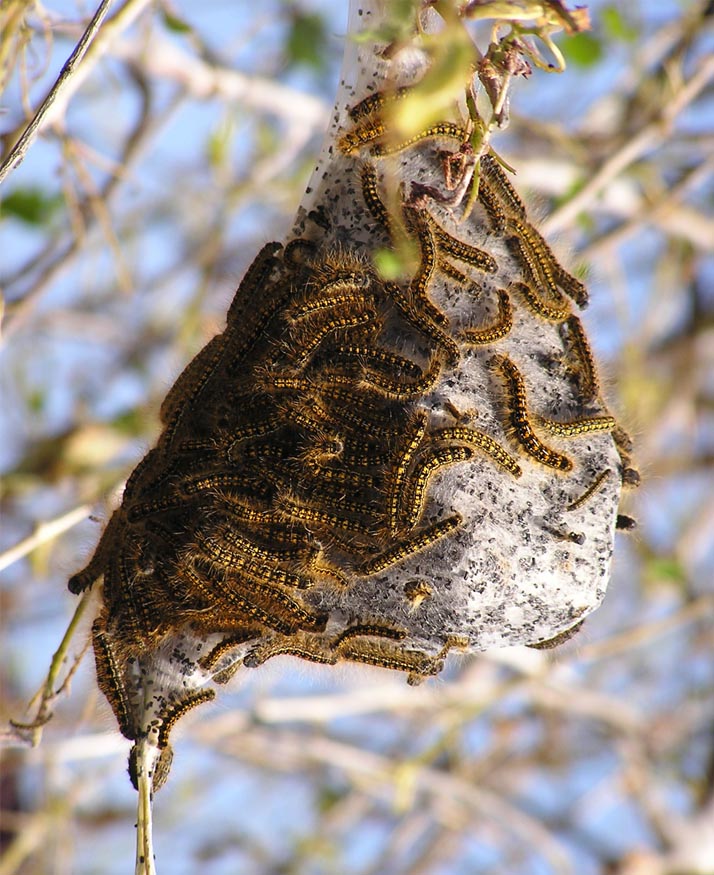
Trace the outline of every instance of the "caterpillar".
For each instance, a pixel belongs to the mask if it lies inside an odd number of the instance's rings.
[[[509,401],[510,421],[514,433],[520,443],[529,455],[546,466],[562,471],[568,471],[572,469],[572,462],[568,457],[556,452],[542,443],[535,433],[530,423],[524,380],[519,370],[507,356],[499,356],[494,359],[495,364],[499,367],[506,382],[507,393]]]

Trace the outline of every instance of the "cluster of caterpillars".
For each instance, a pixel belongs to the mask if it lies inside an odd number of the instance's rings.
[[[387,98],[375,96],[352,110],[355,127],[338,142],[359,178],[365,208],[390,236],[405,232],[419,252],[413,273],[401,282],[380,280],[365,252],[299,238],[286,245],[267,243],[248,270],[229,309],[226,328],[184,370],[161,406],[163,430],[158,442],[128,479],[122,504],[111,519],[90,564],[70,580],[70,590],[78,593],[104,577],[104,608],[93,629],[98,678],[125,735],[134,739],[140,731],[132,715],[130,663],[158,646],[167,634],[190,627],[199,635],[222,633],[223,639],[201,661],[201,667],[223,681],[230,673],[226,656],[240,647],[248,667],[282,653],[330,664],[342,658],[404,671],[413,682],[439,671],[447,648],[467,643],[444,637],[444,650],[435,657],[407,647],[407,631],[362,617],[332,635],[328,616],[313,607],[308,596],[312,587],[352,587],[360,578],[380,573],[452,534],[463,523],[458,513],[443,514],[429,500],[431,480],[449,466],[465,463],[478,454],[516,479],[523,474],[517,452],[561,473],[572,469],[571,458],[548,445],[545,436],[572,437],[616,426],[610,415],[591,415],[570,423],[555,421],[531,412],[522,371],[497,345],[512,331],[514,304],[523,303],[541,319],[560,323],[576,366],[582,395],[594,402],[600,397],[595,365],[581,325],[565,296],[584,304],[585,287],[564,271],[534,228],[496,159],[487,155],[480,160],[479,198],[496,234],[507,237],[525,278],[504,288],[492,283],[495,317],[490,324],[456,332],[430,293],[439,275],[462,285],[495,275],[499,267],[493,256],[446,231],[422,199],[404,199],[396,223],[383,201],[378,166],[364,157],[388,155],[434,137],[463,144],[466,130],[454,122],[442,122],[406,142],[394,143],[380,114]],[[494,345],[493,378],[503,397],[504,433],[513,437],[512,451],[453,411],[453,424],[433,423],[425,399],[470,349]],[[167,747],[170,727],[184,712],[210,695],[206,690],[169,703],[158,728],[160,747]],[[428,585],[405,591],[405,608],[415,610],[430,596]],[[408,357],[389,340],[398,334],[421,352]]]

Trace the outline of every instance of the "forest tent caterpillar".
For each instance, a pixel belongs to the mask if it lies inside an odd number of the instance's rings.
[[[538,425],[554,435],[561,437],[573,437],[598,431],[612,431],[616,426],[616,420],[611,415],[593,417],[587,417],[567,422],[558,421],[539,416],[535,417]]]
[[[546,301],[527,283],[518,281],[511,284],[509,288],[518,292],[532,310],[546,321],[559,323],[567,320],[572,313],[570,306],[564,298],[559,301]]]
[[[358,569],[358,573],[363,576],[368,576],[382,571],[417,553],[426,549],[437,541],[450,535],[460,526],[464,519],[457,513],[445,519],[435,523],[406,539],[399,541],[392,547],[380,554],[364,562]]]
[[[409,294],[418,304],[432,321],[438,325],[445,326],[448,321],[444,313],[435,306],[428,296],[428,287],[432,280],[437,266],[437,253],[435,237],[429,224],[420,211],[409,210],[409,226],[416,229],[421,255],[421,259],[419,269],[409,285]]]
[[[467,447],[448,447],[432,450],[427,454],[422,454],[425,458],[419,458],[415,471],[411,473],[404,483],[399,503],[399,519],[400,527],[407,531],[414,529],[421,519],[423,512],[426,488],[430,477],[440,469],[453,464],[466,461],[472,458],[472,450]]]
[[[525,220],[526,216],[526,209],[524,204],[498,160],[491,154],[481,156],[480,167],[480,173],[488,182],[510,213]]]
[[[484,179],[479,179],[478,198],[488,217],[494,232],[500,235],[504,234],[506,229],[507,216],[500,203],[493,189],[486,183]]]
[[[431,433],[430,440],[435,443],[441,441],[456,442],[463,443],[470,447],[484,452],[503,468],[517,478],[523,473],[515,458],[488,435],[483,432],[463,426],[455,426],[438,429]]]
[[[243,660],[243,664],[250,669],[260,666],[269,659],[283,655],[293,656],[320,664],[335,665],[338,660],[337,655],[326,651],[316,642],[303,635],[281,636],[252,648]]]
[[[290,339],[285,345],[285,353],[298,365],[302,365],[309,359],[320,344],[331,334],[341,329],[352,328],[369,322],[375,318],[377,312],[364,300],[359,300],[354,303],[344,307],[332,308],[333,312],[326,311],[320,312],[320,318],[305,319],[293,324],[290,331]]]
[[[464,329],[464,339],[467,344],[474,345],[490,344],[502,339],[510,333],[513,323],[513,313],[508,292],[503,289],[498,289],[497,292],[499,304],[497,317],[494,323],[486,328],[476,329]]]
[[[199,660],[200,667],[210,672],[217,664],[225,654],[246,643],[262,635],[261,629],[248,627],[243,630],[234,633],[224,638]]]
[[[383,157],[395,154],[402,151],[427,139],[442,138],[454,139],[462,142],[466,140],[468,136],[466,129],[459,124],[449,121],[443,121],[434,124],[410,137],[399,142],[392,143],[387,141],[372,146],[371,153],[377,157]],[[381,127],[381,133],[376,137],[370,139],[377,139],[386,133],[384,126],[377,122],[376,127]]]
[[[385,135],[387,131],[384,121],[379,119],[369,119],[342,135],[337,142],[337,147],[340,152],[347,155],[352,155],[364,146]]]
[[[459,362],[460,354],[458,345],[450,335],[437,325],[413,303],[408,295],[396,283],[389,281],[384,284],[385,289],[405,319],[432,341],[437,348],[443,353],[449,365],[455,367]]]
[[[349,109],[348,114],[353,121],[357,121],[369,115],[387,105],[400,100],[407,96],[412,90],[412,86],[402,86],[386,91],[377,91],[363,99]]]
[[[407,582],[404,586],[404,594],[410,603],[411,610],[415,612],[425,600],[432,598],[433,594],[432,588],[425,580],[415,579]]]
[[[478,270],[489,273],[497,272],[498,265],[495,259],[488,253],[456,238],[443,229],[429,213],[424,211],[428,223],[432,231],[439,250],[462,262],[467,263]]]
[[[578,375],[582,394],[585,400],[594,400],[600,393],[600,389],[596,363],[581,321],[577,316],[572,315],[564,324],[568,331],[572,346],[580,364]],[[616,432],[614,436],[617,443]]]
[[[412,460],[424,437],[428,423],[428,413],[420,409],[415,415],[406,432],[404,447],[396,467],[390,474],[390,483],[388,503],[388,515],[390,531],[394,534],[398,531],[400,523],[400,507],[401,497]]]
[[[377,667],[385,668],[409,673],[407,681],[411,686],[418,683],[425,677],[438,674],[443,668],[443,661],[437,657],[430,657],[420,651],[407,649],[369,641],[362,641],[358,639],[346,643],[341,649],[340,653],[343,658]]]
[[[608,478],[612,473],[611,469],[605,469],[594,480],[583,494],[566,506],[566,511],[572,511],[580,508],[600,489]]]
[[[184,563],[177,573],[179,577],[185,578],[190,587],[210,606],[210,611],[199,612],[192,622],[197,629],[204,629],[209,632],[216,632],[216,621],[220,614],[220,604],[216,604],[217,600],[225,602],[230,608],[231,627],[245,626],[246,620],[251,620],[270,629],[287,634],[294,633],[299,626],[294,617],[286,618],[264,609],[253,602],[225,588],[214,589],[211,585],[217,583],[213,578],[209,580],[201,574],[189,563]]]
[[[240,284],[228,311],[226,322],[230,325],[234,322],[239,310],[243,308],[247,302],[251,302],[262,287],[268,281],[271,274],[280,262],[276,255],[283,247],[279,242],[269,242],[264,245],[247,270]]]
[[[95,658],[97,681],[99,688],[104,694],[116,717],[121,734],[133,741],[137,734],[125,685],[111,641],[105,625],[105,618],[98,618],[92,626],[92,636]]]
[[[535,433],[530,423],[524,380],[519,370],[507,356],[495,356],[494,361],[499,368],[505,380],[509,404],[509,417],[514,434],[529,455],[546,466],[562,471],[568,471],[572,469],[572,461],[565,456],[551,449],[541,442]]]
[[[427,368],[418,379],[412,381],[388,376],[375,371],[368,371],[365,375],[366,384],[377,389],[380,393],[392,399],[399,400],[410,400],[418,398],[430,391],[437,383],[441,370],[441,361],[435,356]]]
[[[379,194],[377,170],[374,165],[370,163],[365,163],[362,168],[361,173],[361,183],[362,193],[365,204],[372,215],[384,228],[389,233],[391,230],[392,220],[386,207]]]
[[[215,690],[211,689],[208,689],[199,691],[192,695],[178,702],[171,707],[162,718],[159,730],[157,745],[160,749],[166,748],[168,745],[170,732],[180,718],[194,708],[206,702],[212,701],[215,697]]]
[[[357,637],[378,637],[398,641],[403,640],[408,633],[404,630],[390,627],[375,623],[364,623],[355,625],[347,628],[330,641],[330,648],[336,651],[340,651],[343,646],[349,641]]]
[[[444,275],[460,285],[465,284],[470,281],[470,278],[441,256],[438,260],[438,268]]]
[[[329,356],[328,366],[335,364],[339,366],[357,363],[362,367],[379,368],[392,372],[396,372],[410,378],[419,378],[422,374],[421,368],[413,361],[381,347],[374,347],[354,345],[344,345],[330,351]]]
[[[321,509],[315,509],[291,496],[283,495],[279,503],[279,512],[284,518],[297,520],[306,524],[317,525],[328,529],[334,529],[369,536],[374,536],[374,527],[363,522],[340,517]]]
[[[308,318],[324,310],[333,309],[337,310],[347,307],[358,307],[364,304],[364,298],[358,293],[358,289],[352,284],[345,282],[340,282],[345,291],[336,291],[332,290],[327,294],[327,290],[322,289],[320,294],[312,296],[294,304],[290,310],[290,318],[297,321]]]

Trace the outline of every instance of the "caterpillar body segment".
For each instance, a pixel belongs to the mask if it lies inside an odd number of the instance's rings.
[[[463,333],[464,341],[469,345],[482,345],[494,343],[509,335],[513,325],[513,311],[508,292],[504,289],[498,289],[498,311],[495,321],[489,327],[478,329],[465,329]]]
[[[518,281],[511,284],[510,289],[517,292],[521,298],[525,301],[531,310],[546,321],[559,323],[567,320],[573,314],[569,303],[562,298],[555,300],[551,299],[547,300],[541,297],[528,283]]]
[[[568,422],[563,422],[546,418],[538,415],[535,420],[539,426],[555,436],[562,437],[575,437],[598,431],[612,431],[617,425],[616,420],[610,414],[605,416],[587,417]]]
[[[588,502],[590,498],[598,492],[612,473],[611,469],[604,469],[593,481],[584,493],[569,503],[566,507],[566,511],[573,511],[578,509]]]
[[[509,423],[515,437],[527,453],[542,464],[560,471],[566,472],[572,470],[572,461],[566,456],[552,449],[543,443],[537,435],[531,423],[527,400],[524,380],[519,370],[507,356],[496,356],[493,361],[505,381]]]
[[[428,212],[424,211],[425,216],[439,250],[442,254],[446,254],[483,272],[490,273],[495,273],[498,268],[496,260],[487,252],[462,241],[445,231]]]
[[[445,519],[430,525],[424,529],[398,542],[393,546],[382,553],[366,561],[357,569],[357,573],[363,576],[369,576],[380,572],[426,549],[441,539],[449,536],[461,526],[463,518],[457,513]]]
[[[123,672],[120,667],[120,656],[116,653],[112,640],[106,629],[106,618],[100,617],[94,623],[92,627],[92,638],[95,657],[97,684],[109,703],[116,717],[121,734],[132,741],[136,738],[137,730]]]
[[[377,91],[363,99],[349,109],[348,113],[352,121],[358,121],[366,117],[388,105],[404,98],[413,90],[411,86],[404,86],[396,88],[382,91]]]
[[[321,642],[307,635],[298,635],[282,636],[276,636],[264,643],[254,646],[242,661],[246,667],[254,668],[263,664],[269,659],[283,655],[295,656],[318,664],[335,665],[338,660],[337,654],[330,652]]]
[[[428,424],[428,414],[424,411],[417,411],[407,430],[403,448],[396,466],[390,473],[388,499],[388,517],[390,531],[394,534],[399,530],[401,497],[406,483],[413,458],[423,440]]]
[[[492,154],[486,154],[481,157],[480,163],[481,185],[485,179],[487,184],[507,212],[514,217],[526,220],[526,209],[524,204],[498,160]]]
[[[415,461],[414,469],[403,483],[401,492],[399,496],[398,519],[398,530],[404,532],[410,532],[417,526],[423,515],[426,489],[430,478],[441,469],[457,463],[466,461],[472,458],[473,452],[471,448],[464,446],[458,447],[428,448],[421,453]]]
[[[461,443],[475,450],[483,452],[489,456],[501,467],[517,478],[521,476],[522,471],[515,458],[502,447],[497,442],[484,432],[463,426],[454,426],[435,430],[428,436],[433,443],[442,442]]]
[[[262,630],[258,627],[247,627],[224,638],[217,644],[204,656],[199,661],[199,665],[207,671],[211,671],[227,653],[261,636]]]
[[[206,689],[197,692],[182,700],[174,704],[161,719],[158,736],[158,748],[163,749],[168,746],[170,732],[181,717],[199,705],[213,700],[216,694],[214,689]]]

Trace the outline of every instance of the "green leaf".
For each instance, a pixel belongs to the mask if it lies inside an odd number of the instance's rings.
[[[401,278],[404,272],[404,263],[395,250],[379,249],[374,252],[373,261],[376,270],[379,276],[385,280],[395,280]]]
[[[207,156],[210,166],[215,169],[228,165],[231,149],[234,137],[234,125],[231,119],[224,119],[209,135],[207,143]]]
[[[579,33],[569,38],[563,47],[570,62],[582,67],[588,67],[592,66],[600,60],[603,54],[603,48],[600,40],[591,33]]]
[[[318,13],[294,12],[285,48],[288,65],[305,65],[321,71],[325,65],[327,36],[323,19]]]
[[[124,411],[115,416],[111,424],[116,431],[120,434],[132,437],[143,434],[146,430],[147,422],[145,412],[140,408],[133,408]]]
[[[164,9],[162,16],[163,22],[167,29],[173,32],[183,34],[193,33],[193,29],[191,25],[178,16],[165,10]]]
[[[45,407],[45,393],[43,389],[35,389],[27,394],[27,404],[28,408],[32,413],[37,414],[41,413]]]
[[[661,583],[664,582],[680,585],[685,583],[687,579],[687,575],[685,570],[679,560],[675,557],[654,557],[648,561],[645,571],[645,575],[648,581]]]
[[[48,195],[41,189],[37,187],[17,188],[0,201],[0,217],[12,217],[31,225],[40,226],[47,224],[52,217],[63,204],[64,200],[61,194]]]
[[[601,12],[600,17],[604,33],[608,38],[630,42],[634,41],[638,36],[638,29],[624,19],[621,11],[615,6],[607,6]]]

